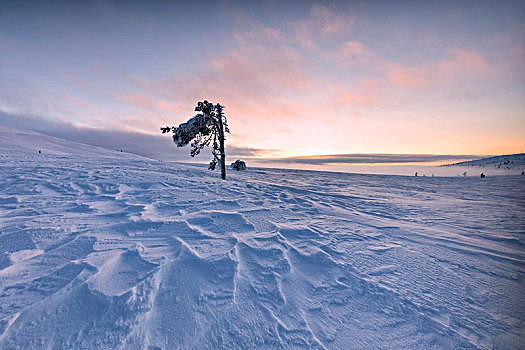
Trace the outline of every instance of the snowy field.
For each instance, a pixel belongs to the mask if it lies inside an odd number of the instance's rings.
[[[262,348],[393,349],[524,348],[525,320],[525,176],[459,177],[419,177],[347,174],[293,170],[255,169],[236,173],[229,171],[227,181],[201,167],[170,164],[0,126],[0,349],[243,349]]]

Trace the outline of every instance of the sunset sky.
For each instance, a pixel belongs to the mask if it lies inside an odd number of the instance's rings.
[[[306,159],[311,162],[313,155],[349,155],[334,161],[352,162],[351,154],[371,154],[491,155],[517,153],[525,149],[525,1],[226,1],[154,1],[150,2],[84,1],[2,1],[0,5],[0,123],[21,126],[109,147],[134,150],[142,148],[147,155],[168,159],[185,159],[190,150],[176,148],[166,135],[160,135],[160,126],[180,124],[193,115],[196,102],[205,99],[225,105],[232,133],[227,140],[231,156]]]

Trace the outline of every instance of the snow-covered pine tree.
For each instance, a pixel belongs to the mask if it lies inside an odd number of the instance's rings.
[[[225,132],[230,133],[226,117],[223,111],[224,107],[218,103],[215,105],[206,100],[197,104],[195,111],[200,112],[186,122],[181,124],[177,127],[161,127],[162,133],[173,132],[173,141],[179,147],[185,146],[191,142],[191,148],[190,155],[193,157],[199,154],[204,147],[212,145],[212,150],[213,158],[209,165],[209,170],[214,170],[219,162],[221,166],[221,179],[226,180],[226,159],[224,150]]]

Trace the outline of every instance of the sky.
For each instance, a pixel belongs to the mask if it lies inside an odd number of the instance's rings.
[[[525,146],[525,1],[232,1],[0,1],[0,123],[22,127],[84,142],[168,160],[189,160],[189,149],[175,147],[168,135],[160,135],[160,126],[176,126],[193,116],[196,103],[205,99],[224,105],[232,133],[227,138],[227,156],[258,161],[276,161],[291,167],[300,164],[330,164],[441,163],[488,155],[520,153]],[[210,161],[205,155],[195,161]]]

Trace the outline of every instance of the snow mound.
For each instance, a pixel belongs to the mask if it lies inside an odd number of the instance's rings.
[[[119,152],[74,143],[0,125],[0,348],[57,349],[293,348],[346,349],[372,348],[391,349],[495,348],[516,349],[524,348],[525,242],[525,176],[445,178],[364,175],[253,168],[248,172],[230,172],[227,182],[202,167],[169,164]]]

